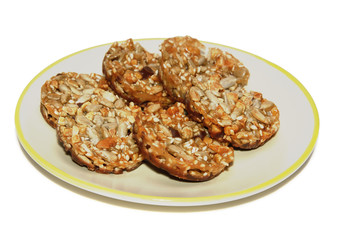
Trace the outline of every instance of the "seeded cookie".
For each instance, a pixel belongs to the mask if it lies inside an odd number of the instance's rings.
[[[160,64],[161,76],[165,89],[171,97],[177,101],[184,102],[186,99],[191,87],[208,81],[215,82],[219,85],[223,85],[234,88],[247,85],[249,75],[249,71],[241,62],[229,53],[223,51],[217,48],[213,48],[207,49],[199,40],[186,36],[184,37],[176,37],[167,39],[162,43],[160,48],[161,54]]]
[[[137,104],[142,104],[148,102],[158,102],[166,106],[172,102],[165,91],[163,91],[163,86],[160,80],[159,69],[159,56],[145,50],[139,43],[135,42],[130,38],[126,41],[121,43],[120,42],[116,42],[111,45],[103,60],[103,72],[112,89],[120,96]]]
[[[182,103],[176,103],[167,109],[161,108],[160,104],[149,103],[142,114],[137,115],[134,127],[135,138],[141,151],[146,159],[155,166],[166,171],[171,175],[181,179],[193,181],[203,181],[208,180],[218,175],[232,163],[234,159],[234,152],[232,148],[211,138],[206,130],[202,125],[191,120],[186,114],[185,107]]]
[[[211,85],[200,85],[191,87],[189,97],[187,100],[187,109],[192,117],[196,120],[203,123],[207,128],[212,137],[220,141],[224,141],[229,143],[233,146],[242,149],[251,149],[256,148],[262,145],[277,133],[280,125],[279,111],[274,103],[264,98],[260,92],[248,91],[244,88],[239,88],[233,91],[223,88],[212,88]]]
[[[142,110],[131,102],[127,105],[124,99],[120,98],[111,91],[106,91],[100,88],[96,88],[90,99],[84,102],[77,110],[75,116],[71,116],[59,117],[57,124],[57,135],[65,150],[71,154],[73,161],[82,166],[86,166],[89,170],[104,173],[113,173],[118,174],[124,171],[130,171],[138,167],[142,162],[143,158],[133,138],[133,124],[135,121],[135,115]]]
[[[80,74],[73,72],[68,72],[66,73],[60,73],[52,77],[43,84],[41,88],[41,102],[40,106],[41,114],[49,125],[55,128],[59,117],[69,115],[74,116],[79,106],[90,98],[95,88],[100,88],[107,89],[108,86],[103,76],[93,73],[89,75],[87,74]]]

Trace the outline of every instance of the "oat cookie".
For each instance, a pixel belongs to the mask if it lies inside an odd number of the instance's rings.
[[[279,111],[274,103],[264,98],[260,92],[248,91],[244,88],[239,88],[233,91],[223,88],[218,89],[203,85],[199,85],[191,88],[187,104],[187,109],[192,117],[196,120],[203,123],[208,129],[211,136],[220,141],[230,142],[232,146],[242,149],[251,149],[256,148],[262,145],[277,133],[280,125]]]
[[[186,36],[184,37],[176,37],[167,39],[162,43],[160,48],[161,54],[160,64],[161,76],[165,89],[171,97],[177,101],[184,102],[192,86],[196,86],[200,83],[213,82],[220,86],[223,85],[229,88],[236,88],[247,84],[249,76],[249,71],[241,62],[229,53],[223,51],[217,48],[213,48],[207,49],[199,40]]]
[[[203,181],[208,180],[218,175],[232,163],[234,159],[234,152],[232,148],[211,138],[206,130],[202,125],[191,120],[186,114],[185,107],[182,103],[176,103],[167,109],[161,108],[160,104],[154,104],[152,103],[147,106],[142,114],[137,115],[134,127],[135,138],[141,151],[146,159],[155,166],[166,171],[171,175],[181,179],[193,181]]]
[[[123,43],[117,42],[113,43],[105,55],[103,62],[103,72],[111,87],[118,95],[137,104],[140,104],[148,102],[158,102],[165,106],[172,102],[163,89],[163,86],[160,80],[159,69],[159,56],[145,50],[139,43],[135,42],[131,39],[129,39]]]
[[[75,116],[71,116],[59,117],[57,124],[57,135],[65,150],[71,154],[73,161],[82,166],[86,166],[89,170],[104,173],[113,173],[118,174],[124,171],[130,171],[136,168],[142,163],[143,159],[135,142],[133,136],[133,124],[135,121],[135,116],[142,109],[132,103],[126,104],[125,100],[117,96],[111,91],[106,91],[96,87],[90,99],[83,103],[77,110]]]
[[[52,77],[44,83],[41,89],[41,99],[40,110],[42,115],[48,124],[55,128],[57,121],[60,116],[68,116],[66,115],[74,116],[79,106],[90,98],[95,88],[99,87],[105,89],[109,88],[103,76],[94,73],[90,74],[80,74],[73,72],[64,73],[64,72]]]

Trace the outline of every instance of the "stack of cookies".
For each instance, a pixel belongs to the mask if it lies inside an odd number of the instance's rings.
[[[87,74],[70,72],[58,74],[45,82],[41,89],[41,112],[45,120],[56,130],[58,138],[64,148],[71,156],[74,162],[95,172],[120,174],[124,171],[133,171],[145,161],[177,178],[192,181],[205,181],[213,178],[231,166],[234,160],[234,149],[253,149],[262,145],[272,137],[279,129],[279,111],[274,103],[264,98],[261,93],[245,90],[250,74],[248,69],[232,55],[217,48],[208,49],[197,39],[186,36],[166,39],[160,46],[160,54],[150,53],[139,44],[131,39],[126,41],[113,43],[105,54],[102,64],[103,75],[93,73]]]

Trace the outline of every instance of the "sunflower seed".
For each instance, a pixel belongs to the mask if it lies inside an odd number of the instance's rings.
[[[229,76],[225,78],[224,78],[221,80],[220,81],[221,86],[226,89],[227,89],[235,85],[237,81],[237,78],[233,76]]]

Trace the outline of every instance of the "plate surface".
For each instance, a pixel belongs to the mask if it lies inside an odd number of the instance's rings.
[[[55,130],[46,123],[40,112],[40,88],[46,80],[60,72],[96,73],[101,74],[102,59],[111,44],[106,44],[83,50],[67,56],[50,65],[38,74],[25,88],[18,102],[15,117],[16,128],[19,140],[23,147],[36,163],[52,174],[62,180],[80,188],[105,196],[122,200],[146,204],[173,206],[191,206],[221,203],[243,198],[256,194],[280,183],[296,171],[307,160],[314,148],[317,139],[319,128],[319,117],[314,101],[302,84],[288,72],[280,67],[260,57],[238,49],[218,44],[203,42],[207,47],[216,47],[229,52],[239,59],[250,70],[250,77],[247,89],[262,92],[264,97],[274,102],[279,108],[281,125],[277,134],[263,146],[257,149],[249,151],[236,151],[234,164],[229,169],[210,181],[197,183],[180,181],[175,180],[143,163],[137,170],[119,175],[106,175],[92,172],[75,164],[58,143]],[[149,52],[157,52],[163,39],[144,39],[138,40]]]

